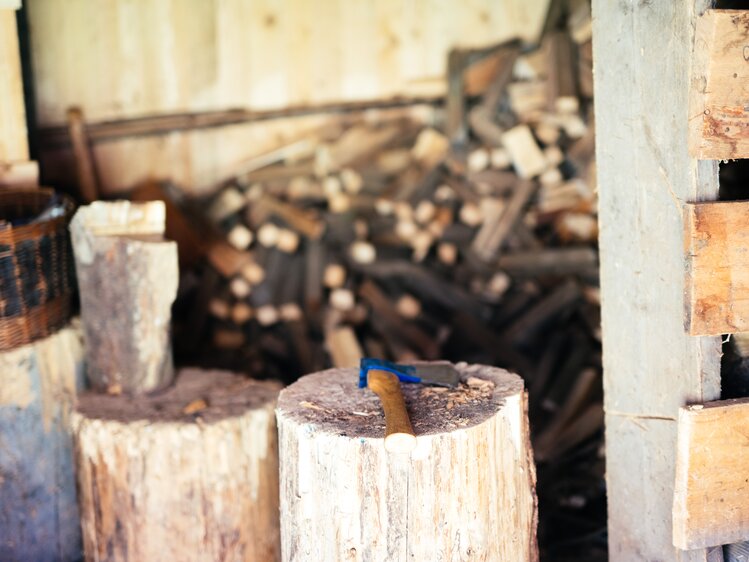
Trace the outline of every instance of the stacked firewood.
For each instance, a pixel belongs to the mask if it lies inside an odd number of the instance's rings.
[[[341,118],[340,124],[248,162],[245,171],[208,200],[187,210],[201,215],[209,267],[215,270],[213,286],[201,305],[207,310],[201,340],[255,376],[276,376],[288,381],[331,364],[346,365],[363,354],[403,361],[443,358],[497,364],[515,369],[529,381],[532,401],[547,411],[563,409],[577,380],[595,380],[599,332],[592,108],[578,90],[567,91],[574,68],[559,70],[560,53],[575,45],[566,34],[552,34],[542,48],[525,54],[515,42],[499,46],[461,72],[470,79],[472,67],[498,60],[483,96],[463,99],[465,140],[406,114],[383,120]],[[552,455],[567,441],[558,439],[554,437],[539,441],[539,455]],[[187,276],[185,292],[201,284]]]
[[[528,381],[537,460],[551,463],[586,446],[595,472],[600,468],[597,436],[602,428],[600,334],[594,146],[589,33],[579,30],[546,33],[540,48],[528,51],[515,41],[484,50],[456,51],[450,55],[448,100],[443,112],[394,111],[382,118],[342,116],[337,123],[245,163],[244,170],[208,200],[176,203],[168,232],[179,238],[176,213],[188,214],[193,237],[179,248],[207,258],[184,275],[176,311],[176,348],[183,360],[242,370],[258,378],[275,377],[287,382],[329,366],[355,366],[362,355],[401,361],[436,358],[492,364],[513,369]],[[577,504],[596,499],[570,490],[560,501]]]

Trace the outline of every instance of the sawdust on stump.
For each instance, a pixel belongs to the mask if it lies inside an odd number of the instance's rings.
[[[478,425],[493,415],[503,404],[505,397],[522,392],[522,379],[497,367],[459,363],[456,366],[462,380],[456,388],[450,388],[408,383],[401,383],[401,387],[412,424],[417,436],[448,432],[456,429]],[[358,389],[358,369],[330,369],[304,377],[283,391],[279,399],[278,408],[299,423],[313,425],[317,430],[350,437],[374,438],[383,437],[385,425],[384,415],[378,397],[367,388]]]

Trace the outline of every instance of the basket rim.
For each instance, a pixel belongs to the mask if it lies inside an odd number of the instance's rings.
[[[53,189],[48,187],[41,187],[37,189],[12,188],[0,190],[0,208],[5,196],[20,197],[28,196],[28,200],[38,199],[39,195],[46,196],[51,199],[57,193],[65,204],[65,213],[61,216],[51,218],[40,222],[18,226],[14,226],[8,222],[0,222],[0,243],[11,243],[16,240],[32,238],[65,229],[70,221],[75,211],[75,203],[69,195],[57,192]]]

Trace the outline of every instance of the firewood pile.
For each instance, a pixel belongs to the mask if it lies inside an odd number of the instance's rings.
[[[404,362],[438,358],[496,365],[514,370],[527,381],[539,478],[542,521],[540,542],[553,548],[554,536],[597,535],[606,522],[603,483],[600,329],[590,33],[588,19],[570,17],[568,29],[546,32],[540,47],[531,50],[514,41],[483,50],[454,50],[448,64],[448,97],[444,108],[419,108],[340,116],[333,124],[246,162],[241,172],[208,200],[188,202],[167,186],[159,196],[169,202],[167,234],[180,241],[180,262],[187,265],[175,311],[175,337],[178,360],[244,371],[256,378],[277,378],[288,383],[305,374],[331,366],[355,366],[362,355]]]

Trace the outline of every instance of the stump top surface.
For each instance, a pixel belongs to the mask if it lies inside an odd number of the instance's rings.
[[[299,423],[312,425],[316,431],[350,437],[380,438],[384,435],[385,420],[379,399],[370,389],[358,389],[358,369],[331,369],[303,377],[282,391],[278,403],[278,414]],[[506,398],[523,392],[523,381],[519,376],[497,367],[459,363],[455,365],[461,376],[461,384],[454,389],[414,384],[400,384],[416,436],[443,433],[480,424],[501,409]]]
[[[260,408],[275,401],[281,388],[281,384],[273,381],[258,381],[226,371],[188,368],[178,372],[175,383],[165,390],[153,394],[137,396],[111,395],[89,392],[81,394],[78,398],[77,411],[88,418],[126,422],[141,420],[152,422],[168,422],[198,420],[209,423],[240,415],[250,410]]]

